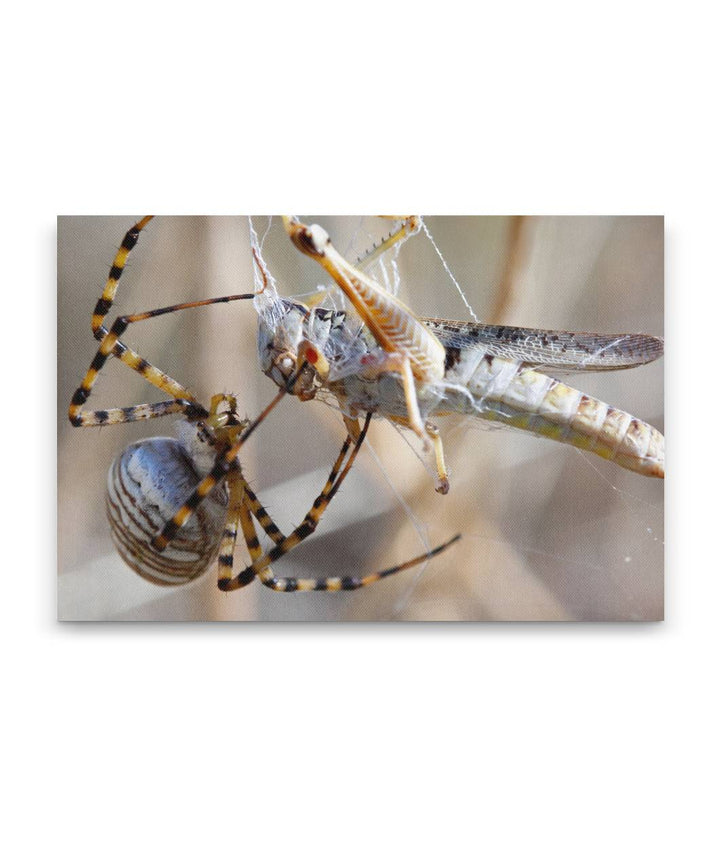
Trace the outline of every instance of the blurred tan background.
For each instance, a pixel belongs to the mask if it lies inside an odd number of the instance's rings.
[[[140,580],[115,554],[104,512],[105,478],[112,459],[127,444],[143,436],[173,435],[172,420],[74,430],[67,421],[67,406],[96,350],[89,322],[119,242],[137,216],[118,217],[60,217],[58,223],[58,615],[65,619],[212,619],[633,620],[663,617],[663,485],[562,445],[461,420],[442,422],[452,491],[443,498],[403,437],[390,425],[375,419],[361,457],[314,535],[275,566],[277,575],[312,576],[362,573],[388,567],[462,531],[462,541],[426,565],[354,593],[278,594],[256,583],[234,594],[217,591],[215,566],[191,585],[168,590]],[[480,320],[527,326],[613,332],[663,333],[663,220],[657,217],[569,217],[565,218],[427,217],[424,221]],[[182,301],[253,290],[247,218],[159,217],[143,233],[121,281],[113,314],[140,311]],[[256,353],[256,314],[250,301],[183,312],[133,325],[123,340],[207,401],[215,392],[235,392],[252,417],[275,395],[274,383],[260,374]],[[244,472],[284,532],[298,524],[322,485],[345,434],[339,416],[324,404],[285,398],[242,452]],[[400,296],[418,314],[469,320],[469,314],[428,239],[422,233],[407,242],[399,253]],[[572,375],[568,382],[663,429],[663,361],[627,372]],[[292,248],[278,218],[254,218],[260,236],[270,226],[262,253],[284,296],[306,293],[325,280],[319,267]],[[109,362],[88,404],[94,408],[160,400],[162,396],[121,363]],[[337,247],[351,258],[369,248],[390,226],[373,218],[302,217],[327,227]],[[244,566],[244,547],[237,548],[236,568]]]

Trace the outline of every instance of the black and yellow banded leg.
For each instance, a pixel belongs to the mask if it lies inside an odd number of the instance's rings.
[[[264,530],[277,545],[284,543],[287,539],[277,527],[267,511],[259,502],[256,496],[246,483],[245,487],[247,504],[260,525]],[[320,496],[327,495],[334,486],[350,447],[353,442],[358,443],[359,433],[354,437],[348,434],[333,465]]]
[[[244,505],[255,518],[266,533],[276,544],[281,543],[285,537],[272,519],[269,513],[259,501],[256,495],[245,481],[244,488]]]
[[[184,412],[189,419],[201,419],[208,415],[207,410],[198,403],[192,393],[164,372],[154,366],[120,341],[120,337],[130,324],[187,309],[240,300],[252,299],[253,294],[239,294],[177,304],[140,313],[118,317],[110,330],[103,337],[99,348],[81,384],[72,398],[69,413],[70,422],[77,427],[95,426],[157,417],[171,413]],[[150,405],[139,405],[135,407],[83,412],[83,406],[89,397],[99,374],[110,356],[115,357],[138,373],[152,385],[169,395],[175,402],[175,407],[165,411]]]
[[[243,504],[240,509],[239,519],[244,538],[251,560],[254,561],[262,557],[262,548],[258,539],[252,515],[247,506]]]
[[[230,580],[218,580],[218,586],[225,591],[235,590],[245,585],[257,575],[262,582],[272,588],[279,586],[278,590],[283,590],[282,581],[278,582],[272,575],[271,564],[279,559],[315,531],[325,510],[337,492],[353,465],[368,430],[372,414],[367,414],[363,428],[358,437],[350,457],[342,466],[353,438],[348,435],[321,492],[316,498],[311,508],[299,526],[259,560],[255,560],[238,575]],[[312,589],[306,587],[315,581],[294,581],[304,587],[303,591]]]
[[[234,546],[237,539],[237,526],[239,521],[252,563],[262,559],[263,553],[252,518],[254,517],[277,546],[287,540],[249,486],[243,475],[237,459],[228,473],[228,487],[230,496],[228,516],[218,558],[218,586],[224,590],[232,576]],[[332,468],[323,490],[327,493],[331,490],[337,478],[352,441],[348,435]],[[251,582],[255,576],[254,572],[244,574],[236,588]]]
[[[452,538],[429,551],[404,562],[381,571],[359,576],[326,577],[313,579],[277,578],[261,579],[263,583],[276,591],[286,592],[305,591],[347,591],[362,588],[417,565],[434,557],[458,541],[462,535],[457,534]]]
[[[127,262],[130,253],[137,243],[141,232],[154,216],[145,216],[127,231],[113,261],[103,292],[94,309],[91,321],[92,330],[95,338],[100,342],[108,334],[108,330],[103,323],[113,304],[119,283]],[[122,343],[117,342],[112,353],[118,357],[126,350],[133,359],[140,360],[140,356]]]
[[[239,474],[236,479],[242,483],[243,497],[238,517],[252,562],[261,559],[263,554],[252,519],[254,517],[269,537],[279,546],[286,538],[263,506],[242,475],[239,464],[236,464]],[[330,489],[335,481],[351,444],[352,438],[348,435],[333,466],[325,486],[326,490]],[[230,556],[219,561],[219,579],[228,579],[232,576],[231,571],[233,564],[231,552],[221,546],[220,555]],[[233,534],[231,527],[226,527],[225,536],[236,538],[237,525]],[[245,584],[250,583],[256,574],[245,574]],[[228,583],[217,583],[221,588]]]
[[[279,543],[285,538],[253,493],[251,501],[248,495],[249,488],[243,474],[239,463],[236,459],[228,474],[227,482],[229,495],[228,513],[218,556],[218,579],[231,579],[234,560],[234,550],[236,545],[239,522],[251,561],[256,561],[262,557],[263,551],[259,541],[253,520],[253,514],[260,514],[263,518],[262,525],[266,532]],[[252,577],[246,581],[251,583]]]
[[[107,334],[107,329],[103,327],[103,322],[112,307],[116,292],[129,255],[137,243],[141,232],[153,217],[151,215],[142,218],[128,230],[114,259],[102,294],[95,307],[92,318],[92,332],[99,341]]]
[[[115,408],[107,410],[83,412],[83,406],[90,396],[93,387],[102,369],[110,356],[114,355],[124,363],[140,374],[150,383],[168,394],[174,401],[164,405],[177,404],[177,407],[166,412],[187,412],[193,404],[198,410],[197,419],[207,415],[207,411],[196,402],[194,396],[177,382],[123,345],[118,340],[134,317],[128,316],[118,318],[110,331],[103,338],[99,348],[80,386],[72,397],[69,412],[69,419],[74,426],[81,427],[116,423],[158,416],[167,414],[150,405],[140,405],[129,408]]]
[[[262,556],[262,550],[254,526],[251,515],[245,502],[244,481],[239,463],[235,461],[228,474],[227,483],[229,496],[228,511],[218,556],[218,579],[231,578],[239,522],[252,561]]]
[[[127,423],[178,414],[185,414],[187,418],[192,420],[201,419],[206,413],[205,409],[196,402],[175,399],[163,402],[139,404],[121,408],[110,408],[79,412],[76,418],[71,417],[72,424],[78,427],[88,427]]]
[[[338,476],[340,465],[337,461],[326,484],[303,521],[291,534],[259,560],[253,559],[252,563],[233,579],[217,581],[221,590],[230,591],[245,586],[257,575],[264,585],[276,591],[286,592],[305,591],[331,591],[352,590],[364,587],[430,559],[459,540],[460,533],[437,547],[410,560],[382,571],[359,577],[350,576],[302,579],[291,577],[276,577],[272,574],[271,565],[313,533],[330,502],[334,497],[353,464],[358,451],[366,435],[370,419],[369,413],[352,455]]]
[[[359,577],[350,576],[301,579],[288,577],[278,578],[272,575],[270,565],[315,531],[322,515],[336,494],[349,471],[365,438],[372,414],[367,414],[365,422],[350,458],[333,485],[330,478],[303,521],[281,544],[270,550],[262,560],[255,562],[239,575],[238,581],[242,586],[247,581],[242,578],[250,572],[259,576],[262,583],[275,591],[289,592],[302,591],[342,591],[358,589],[417,565],[432,558],[458,541],[461,536],[457,535],[440,545],[403,563],[384,570]]]
[[[189,308],[252,298],[253,294],[235,295],[175,305],[136,315],[120,317],[109,331],[103,323],[113,305],[120,280],[131,252],[137,243],[141,232],[153,218],[146,215],[128,230],[115,256],[102,294],[95,307],[91,322],[93,335],[102,343],[82,383],[73,396],[69,410],[70,422],[77,427],[94,426],[127,422],[164,416],[169,414],[184,413],[190,419],[201,418],[208,413],[195,400],[193,395],[168,375],[153,366],[133,350],[122,343],[119,338],[130,323]],[[174,401],[156,405],[144,404],[131,407],[104,409],[83,413],[83,407],[89,396],[98,374],[110,354],[119,359],[155,386],[166,392]]]

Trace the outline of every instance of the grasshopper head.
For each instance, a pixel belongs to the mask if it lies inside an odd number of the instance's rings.
[[[258,330],[258,351],[262,371],[280,387],[304,400],[312,399],[320,385],[320,381],[314,368],[306,360],[298,375],[298,357],[302,344],[306,339],[306,322],[310,312],[303,304],[281,299],[279,310],[268,318],[260,318]]]
[[[294,217],[284,217],[284,223],[286,231],[294,244],[300,251],[309,256],[318,259],[323,257],[327,248],[331,243],[328,233],[318,224],[307,226]]]

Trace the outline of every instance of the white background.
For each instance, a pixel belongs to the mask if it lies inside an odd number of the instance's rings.
[[[3,704],[4,852],[100,853],[337,852],[636,853],[717,852],[717,617],[718,607],[714,371],[717,215],[716,44],[708,4],[606,3],[583,11],[574,3],[477,5],[472,19],[463,17],[465,5],[276,4],[259,14],[235,4],[150,4],[101,10],[95,3],[11,7],[3,21],[4,203],[6,535]],[[59,625],[55,623],[54,448],[55,347],[54,244],[55,214],[137,211],[196,213],[272,212],[300,206],[322,212],[428,210],[439,213],[664,213],[667,218],[667,621],[645,626],[411,626]]]

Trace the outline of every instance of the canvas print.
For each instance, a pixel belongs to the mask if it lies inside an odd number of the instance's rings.
[[[489,217],[377,216],[131,217],[59,217],[58,226],[58,616],[64,620],[310,620],[535,621],[661,620],[663,613],[663,219],[658,217]]]

